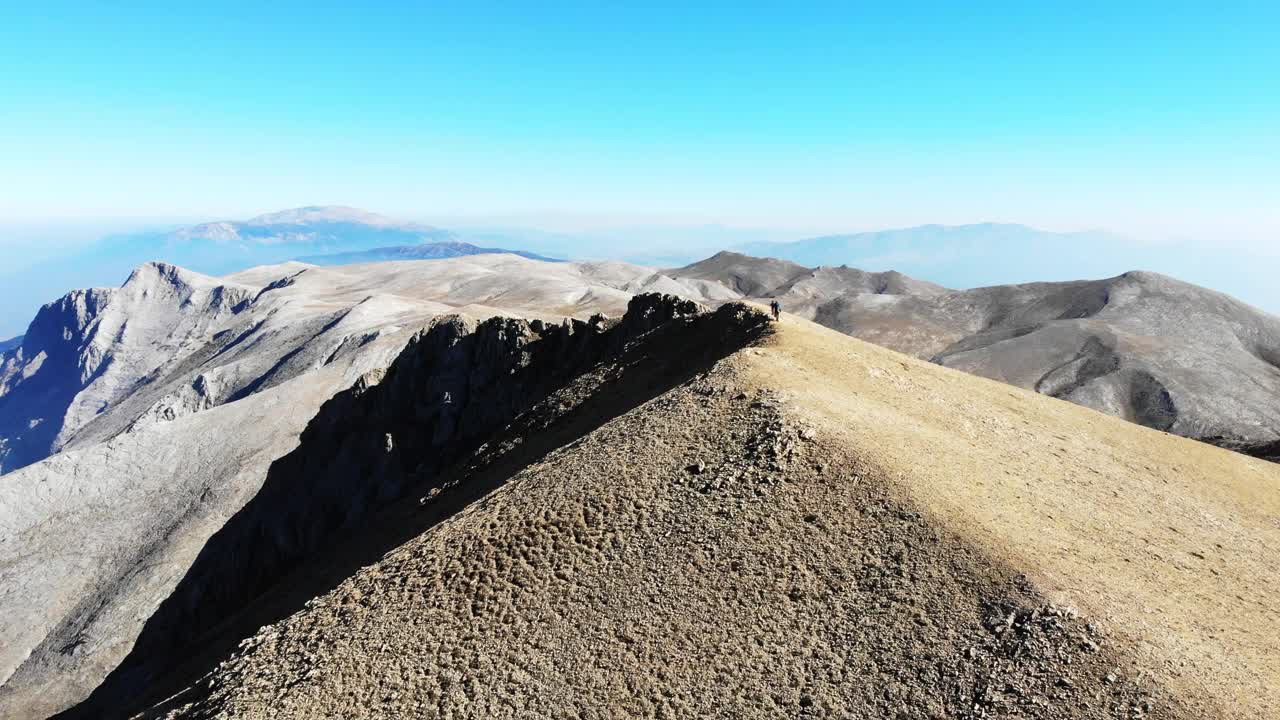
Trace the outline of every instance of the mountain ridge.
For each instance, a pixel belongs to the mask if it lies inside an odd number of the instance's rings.
[[[739,475],[706,476],[707,460],[662,455],[704,430],[694,408],[705,402],[731,409],[725,429],[764,454],[743,459],[752,479],[742,500],[766,497],[787,471],[772,466],[773,448],[805,443],[803,420],[782,436],[738,425],[741,411],[771,426],[777,405],[802,396],[801,410],[837,401],[804,384],[815,377],[824,389],[875,402],[836,422],[853,457],[873,456],[885,442],[927,453],[919,437],[883,435],[881,426],[945,438],[953,453],[988,436],[1019,445],[1033,436],[1053,447],[1023,449],[1037,458],[1070,447],[1077,458],[1092,458],[1085,444],[1105,441],[1118,458],[1098,471],[1124,486],[1137,466],[1184,473],[1156,457],[1169,452],[1209,485],[1223,472],[1233,489],[1251,477],[1264,508],[1273,466],[1120,424],[1088,411],[819,331],[791,313],[772,329],[777,339],[803,338],[780,367],[749,382],[743,374],[724,384],[688,378],[699,349],[714,350],[718,342],[675,297],[636,308],[636,317],[661,319],[670,308],[694,331],[659,346],[641,344],[589,370],[535,412],[510,388],[477,405],[465,394],[508,376],[503,367],[582,368],[567,359],[533,363],[532,334],[585,339],[616,323],[609,319],[651,290],[696,297],[730,317],[753,318],[731,286],[779,290],[789,314],[807,304],[830,321],[854,312],[859,333],[877,316],[892,326],[886,337],[938,349],[917,354],[956,366],[1005,354],[1016,362],[988,366],[1007,374],[1035,369],[1043,393],[1078,401],[1080,392],[1114,389],[1120,416],[1139,406],[1157,428],[1171,398],[1177,421],[1196,416],[1178,379],[1152,359],[1186,328],[1172,308],[1195,306],[1213,322],[1189,357],[1222,373],[1215,352],[1251,351],[1258,371],[1271,374],[1269,325],[1230,325],[1213,313],[1239,311],[1231,299],[1148,273],[1073,283],[954,292],[898,274],[870,274],[848,268],[811,269],[727,254],[685,276],[619,263],[544,263],[504,254],[323,268],[292,262],[212,278],[159,262],[140,266],[122,288],[72,292],[25,338],[18,364],[5,363],[6,387],[28,392],[31,407],[72,428],[59,452],[5,476],[0,485],[0,565],[0,585],[19,589],[0,598],[0,715],[42,717],[83,700],[114,667],[121,671],[99,698],[129,696],[165,668],[174,624],[210,632],[209,619],[248,610],[284,569],[304,570],[329,541],[377,523],[378,509],[438,473],[427,439],[465,427],[479,428],[456,448],[531,462],[571,438],[547,431],[590,396],[609,403],[611,381],[648,366],[655,375],[623,392],[685,407],[646,438],[638,425],[606,430],[613,439],[634,436],[664,468],[676,461],[680,488],[711,496]],[[467,380],[469,364],[404,354],[421,327],[457,328],[436,350],[476,348],[505,358],[485,382]],[[1017,415],[1005,416],[1005,398],[1028,398],[1041,424],[1072,417],[1070,430],[1024,436]],[[354,410],[365,397],[401,403],[428,423],[412,431],[370,409]],[[281,460],[303,445],[325,460],[303,472],[286,473]],[[62,412],[36,392],[59,378],[71,389]],[[737,366],[773,356],[771,349],[727,344]],[[967,679],[946,691],[967,693],[985,681],[979,663],[956,669]],[[835,349],[875,363],[809,366]],[[1019,340],[1037,335],[1050,360],[1017,354]],[[1059,601],[1037,589],[1024,620]],[[893,418],[895,393],[902,393],[918,416]],[[963,602],[1008,604],[1014,596],[997,590]],[[1143,479],[1147,504],[1177,502]],[[321,478],[334,493],[299,491],[295,484]],[[467,470],[439,486],[441,494],[466,485]],[[901,323],[934,318],[943,335]],[[412,512],[441,498],[426,487],[423,503],[387,512]],[[1018,472],[1057,484],[1042,464]],[[662,400],[649,394],[687,382],[696,384]],[[291,507],[244,510],[257,497]],[[1002,448],[987,466],[1022,462]],[[624,355],[649,352],[655,365],[633,365]],[[964,633],[984,633],[981,618],[971,618]],[[948,467],[926,464],[932,477],[950,477]],[[1009,681],[1035,689],[1034,672]],[[505,428],[498,427],[523,409],[534,413]],[[139,659],[120,665],[142,636]],[[333,431],[303,438],[312,422]],[[247,595],[212,590],[241,583]],[[915,477],[912,467],[898,465],[894,477]],[[1097,466],[1073,470],[1091,483]],[[241,534],[233,517],[256,518]],[[628,473],[622,466],[600,470],[610,478]],[[17,394],[0,391],[0,409]],[[239,539],[212,542],[223,530]],[[378,560],[366,555],[351,571]],[[240,692],[223,676],[217,686]],[[1179,518],[1198,511],[1177,505]]]
[[[780,301],[786,312],[917,357],[1062,398],[1160,429],[1229,446],[1263,446],[1280,438],[1280,417],[1275,400],[1280,392],[1280,319],[1224,294],[1149,271],[1133,271],[1102,280],[1031,283],[953,290],[900,275],[879,275],[846,268],[808,267],[771,258],[755,258],[737,253],[721,253],[698,263],[667,271],[671,276],[718,282],[741,296]]]
[[[403,527],[390,537],[346,536],[343,545],[373,543],[332,572],[321,593],[291,600],[248,637],[206,638],[220,648],[194,683],[158,690],[143,716],[177,719],[263,713],[491,714],[504,707],[538,715],[576,702],[606,718],[641,715],[778,717],[850,713],[981,716],[1011,713],[1053,719],[1266,717],[1277,706],[1275,637],[1257,632],[1278,575],[1259,552],[1279,532],[1268,520],[1280,481],[1278,467],[904,356],[793,318],[747,343],[709,344],[731,353],[575,426],[575,406],[630,397],[713,335],[691,327],[664,344],[657,335],[628,346],[649,360],[617,359],[560,393],[479,452],[405,499],[371,528]],[[405,429],[389,415],[358,430],[376,439]],[[387,394],[406,407],[439,394],[423,386]],[[720,313],[755,318],[727,303]],[[616,371],[650,367],[631,379]],[[301,575],[277,585],[286,594]]]

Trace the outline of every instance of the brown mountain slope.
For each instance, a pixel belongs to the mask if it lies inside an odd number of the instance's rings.
[[[784,311],[868,341],[933,362],[1070,401],[1150,427],[1262,456],[1280,434],[1280,319],[1215,291],[1154,273],[1136,272],[1101,280],[999,286],[952,291],[893,273],[867,273],[843,267],[806,269],[773,259],[723,253],[667,274],[716,282],[752,297],[780,300]],[[781,267],[790,268],[785,279],[778,274]]]
[[[380,524],[427,528],[288,617],[260,629],[234,656],[150,714],[177,717],[828,717],[1265,718],[1279,710],[1280,640],[1274,632],[1280,538],[1280,468],[1136,426],[1079,407],[932,365],[797,321],[639,406],[621,399],[638,390],[612,386],[610,364],[558,393],[456,469],[444,492],[390,512]],[[549,446],[513,468],[502,454],[540,443]],[[617,398],[617,413],[556,410]],[[499,487],[467,505],[466,488]]]

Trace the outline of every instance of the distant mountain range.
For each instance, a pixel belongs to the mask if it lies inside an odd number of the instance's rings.
[[[282,262],[304,255],[310,256],[356,252],[381,248],[453,241],[458,237],[451,231],[416,223],[402,222],[354,208],[331,206],[318,206],[293,209],[259,216],[245,221],[205,223],[172,231],[158,238],[163,251],[180,257],[169,262],[210,274],[223,274],[252,266]]]
[[[955,291],[894,272],[870,273],[844,266],[808,267],[784,260],[723,252],[706,260],[665,272],[676,279],[718,282],[743,297],[780,301],[784,311],[909,355],[1084,405],[1146,426],[1269,457],[1280,431],[1280,319],[1226,295],[1155,273],[1129,272],[1109,279],[997,286]]]
[[[298,257],[299,262],[322,266],[333,266],[379,262],[422,260],[432,260],[484,254],[512,254],[529,259],[550,262],[562,262],[560,260],[525,251],[483,247],[460,241],[442,241],[422,244],[375,248],[370,250]]]
[[[1105,231],[1051,232],[1018,224],[1000,223],[982,223],[951,226],[932,224],[906,228],[823,236],[787,242],[761,242],[740,244],[731,249],[746,255],[784,259],[809,267],[849,265],[872,271],[895,270],[955,287],[965,288],[1024,281],[1062,280],[1112,276],[1129,269],[1150,266],[1150,247]]]
[[[20,333],[39,306],[75,288],[116,286],[143,262],[162,261],[213,276],[293,259],[376,251],[368,260],[354,256],[333,261],[366,262],[401,253],[384,249],[456,242],[520,252],[526,256],[562,259],[607,258],[628,260],[647,265],[682,265],[726,247],[748,255],[780,258],[811,267],[848,265],[871,271],[896,271],[951,287],[966,288],[1022,282],[1112,277],[1138,266],[1229,292],[1267,308],[1280,308],[1280,295],[1266,273],[1239,273],[1242,255],[1223,253],[1208,245],[1146,244],[1104,232],[1054,233],[1016,224],[988,223],[955,226],[933,225],[777,242],[754,242],[754,238],[778,238],[780,233],[746,229],[661,227],[569,233],[515,227],[450,229],[394,219],[347,206],[308,206],[260,215],[246,220],[226,220],[109,236],[55,259],[28,266],[0,268],[0,336]]]

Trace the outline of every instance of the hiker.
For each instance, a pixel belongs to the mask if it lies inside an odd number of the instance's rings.
[[[774,321],[778,321],[780,319],[781,307],[778,301],[775,300],[770,302],[770,308]]]

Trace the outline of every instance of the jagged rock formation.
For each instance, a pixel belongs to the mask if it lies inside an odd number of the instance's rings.
[[[82,699],[128,652],[144,623],[183,577],[206,542],[260,490],[270,464],[296,447],[303,426],[333,394],[384,370],[418,329],[445,312],[473,318],[505,314],[558,321],[566,315],[620,314],[634,294],[621,286],[656,284],[651,270],[618,264],[595,266],[536,262],[508,255],[484,255],[458,259],[327,269],[295,264],[255,269],[217,280],[162,265],[143,266],[120,290],[80,291],[45,309],[18,353],[7,354],[0,424],[17,431],[6,439],[23,452],[58,451],[52,457],[5,475],[0,483],[0,631],[0,716],[42,717]],[[60,427],[58,433],[31,434],[33,417]],[[689,287],[667,279],[686,294],[698,294]]]
[[[893,273],[871,274],[847,268],[805,268],[782,261],[724,253],[669,273],[672,277],[714,280],[749,297],[780,299],[786,311],[852,335],[921,358],[1081,404],[1150,427],[1193,438],[1216,439],[1234,446],[1273,442],[1280,437],[1280,320],[1227,296],[1153,273],[1133,272],[1107,280],[1018,285],[951,291]]]
[[[247,622],[199,641],[220,650],[176,672],[180,693],[159,682],[142,717],[466,717],[578,715],[596,717],[869,717],[1198,718],[1271,717],[1279,704],[1280,644],[1266,629],[1280,572],[1264,550],[1280,539],[1280,468],[906,357],[795,320],[717,361],[707,346],[738,346],[713,328],[752,327],[756,316],[729,304],[716,323],[689,317],[647,336],[546,397],[413,494],[358,531],[333,540],[345,560],[311,572],[302,567],[254,603],[274,608],[250,619],[267,623],[240,643]],[[356,481],[433,456],[410,446],[408,463],[397,454],[406,435],[427,448],[442,416],[435,371],[392,380],[381,400],[373,388],[344,400],[346,420],[317,430],[317,465],[298,460],[294,488],[344,455],[363,459],[339,473]],[[399,411],[362,413],[358,407],[384,407],[392,395]]]

